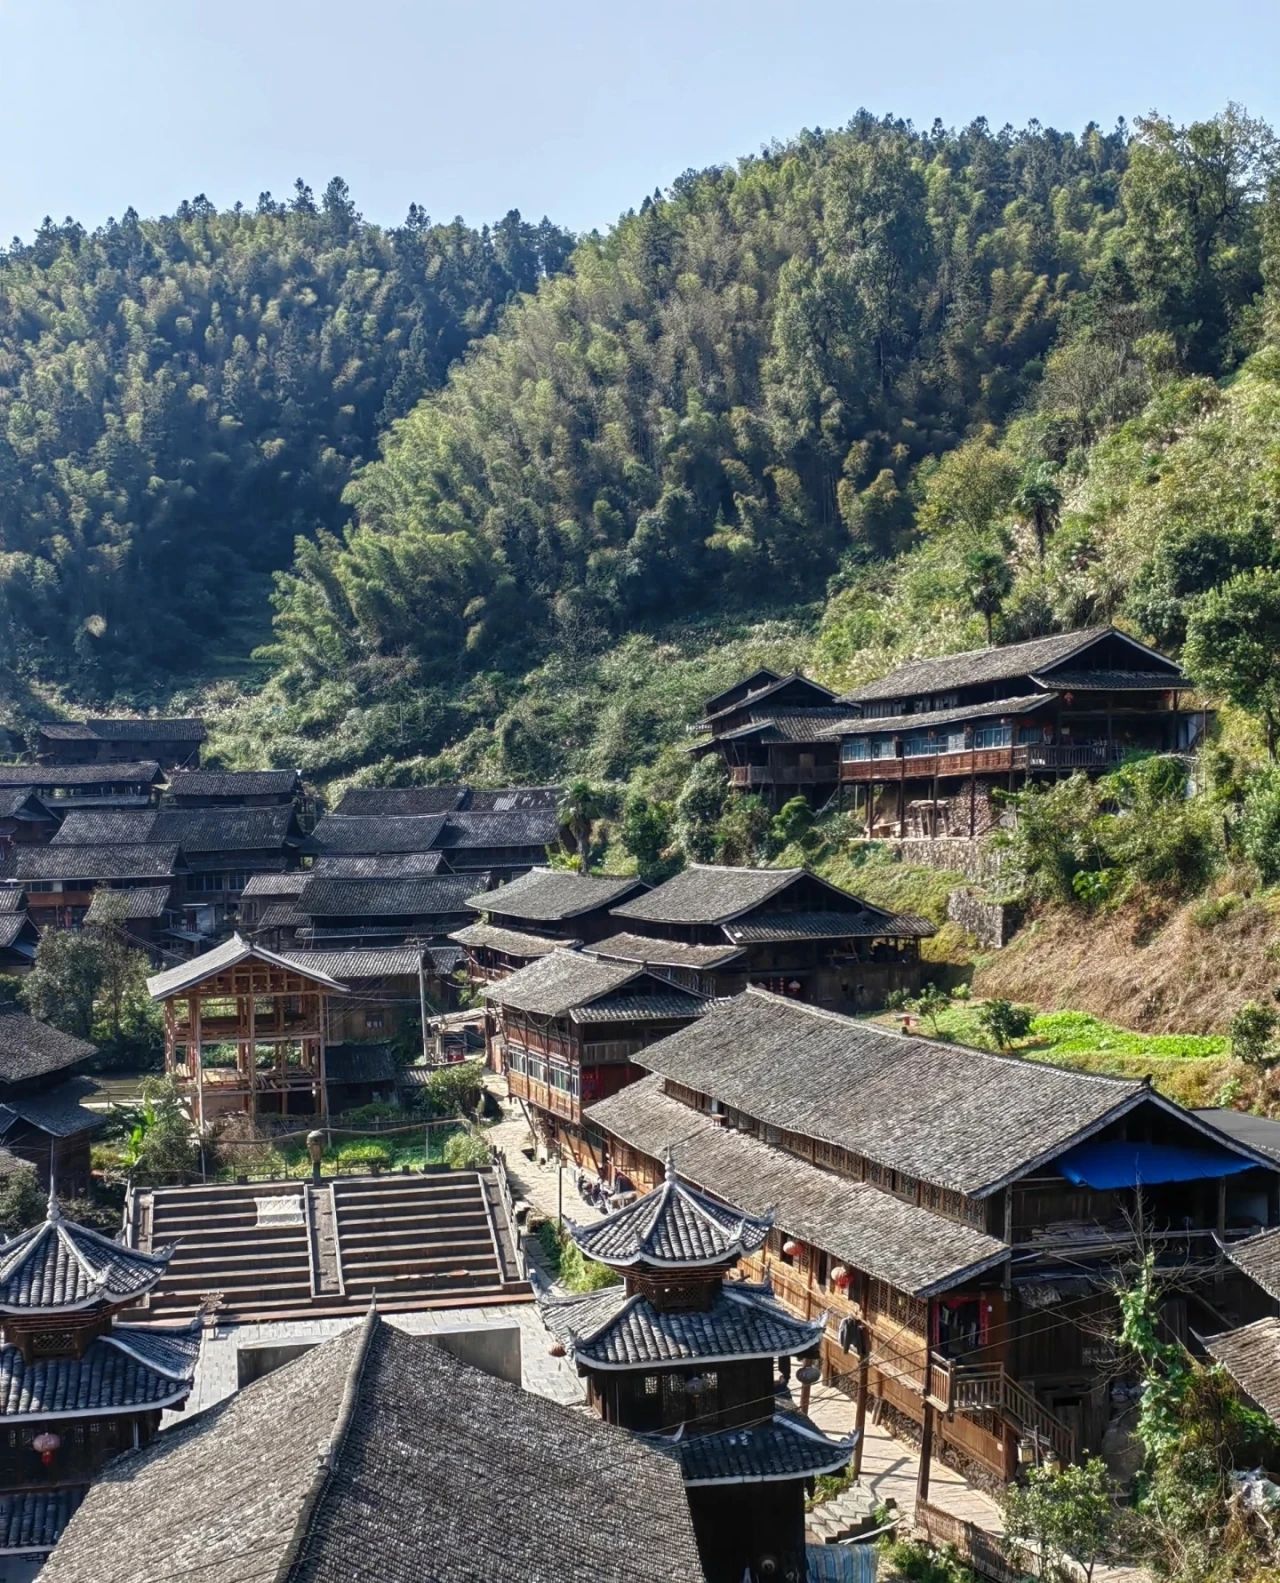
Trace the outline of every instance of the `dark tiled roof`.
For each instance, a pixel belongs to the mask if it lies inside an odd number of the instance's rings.
[[[240,797],[274,795],[290,795],[296,791],[300,778],[295,769],[275,770],[242,771],[192,770],[176,772],[170,777],[169,790],[174,798],[215,796]]]
[[[771,1215],[753,1217],[735,1208],[727,1208],[696,1189],[678,1173],[669,1152],[664,1181],[651,1192],[591,1225],[570,1227],[574,1241],[588,1257],[614,1267],[690,1268],[730,1263],[761,1248],[772,1224]]]
[[[326,1079],[331,1084],[390,1083],[396,1080],[399,1068],[389,1045],[382,1043],[344,1044],[331,1046],[326,1050],[325,1061]]]
[[[37,731],[51,740],[86,741],[184,741],[202,742],[208,737],[203,721],[198,718],[156,717],[100,717],[77,721],[51,721],[38,723]]]
[[[936,926],[927,920],[913,915],[893,914],[869,909],[861,912],[816,911],[806,912],[780,912],[756,914],[739,922],[731,922],[724,925],[725,934],[736,944],[808,939],[929,937],[936,933]]]
[[[349,855],[324,852],[317,856],[312,873],[333,878],[411,878],[438,873],[443,858],[439,851]]]
[[[660,1447],[680,1465],[687,1486],[793,1481],[835,1471],[847,1465],[853,1449],[852,1441],[834,1441],[823,1435],[811,1421],[796,1414],[778,1414],[764,1423],[708,1434],[683,1436],[666,1441],[646,1436],[646,1443]]]
[[[559,835],[559,819],[555,807],[535,806],[450,813],[437,844],[447,850],[545,846],[555,842]]]
[[[449,938],[465,946],[490,948],[512,955],[523,955],[533,959],[578,943],[485,924],[477,923],[452,933]]]
[[[320,950],[305,951],[296,949],[284,954],[304,971],[318,971],[342,982],[397,976],[418,976],[421,952],[413,946],[354,948],[347,950],[328,951]]]
[[[265,873],[251,875],[241,895],[242,900],[269,896],[276,897],[297,897],[310,875],[305,872],[288,872],[284,873]]]
[[[758,673],[772,677],[760,686],[749,690],[734,702],[727,704],[721,702],[725,695],[721,695],[710,703],[721,705],[712,713],[708,712],[705,718],[709,721],[719,716],[749,707],[758,701],[766,700],[795,683],[801,683],[813,696],[817,706],[834,699],[834,694],[829,689],[798,672],[792,672],[782,676],[775,676],[770,672]]]
[[[148,1448],[113,1460],[93,1489],[48,1566],[41,1583],[146,1583],[198,1573],[202,1583],[240,1583],[257,1574],[303,1583],[339,1583],[376,1576],[380,1583],[551,1583],[696,1583],[703,1575],[677,1467],[624,1432],[460,1364],[428,1338],[405,1335],[374,1316],[265,1376],[214,1409],[169,1430]]]
[[[317,824],[309,839],[309,846],[317,852],[352,854],[382,854],[402,852],[427,852],[437,845],[444,826],[444,816],[439,814],[405,816],[326,814]]]
[[[0,1006],[0,1083],[15,1083],[77,1065],[96,1053],[95,1046],[36,1019],[14,1006]]]
[[[35,927],[25,912],[0,912],[0,948],[7,949],[17,945],[24,933],[30,933],[34,935]]]
[[[1224,1368],[1243,1392],[1276,1423],[1280,1423],[1280,1318],[1266,1317],[1251,1323],[1205,1339],[1205,1345],[1211,1357]]]
[[[164,808],[160,810],[148,840],[155,842],[173,841],[188,853],[271,850],[284,846],[296,832],[293,827],[294,813],[291,805],[263,807]]]
[[[852,1148],[881,1164],[960,1192],[983,1195],[1036,1162],[1047,1159],[1150,1094],[1143,1082],[1109,1078],[898,1033],[752,989],[730,1001],[716,1003],[701,1020],[645,1048],[635,1059],[642,1065],[776,1127]]]
[[[465,799],[467,788],[459,784],[429,787],[384,788],[380,787],[352,787],[345,792],[334,810],[340,816],[415,816],[444,814],[460,806]]]
[[[272,903],[263,908],[257,918],[257,928],[262,930],[273,929],[299,929],[310,922],[309,915],[297,911],[296,900],[285,900]]]
[[[468,904],[477,910],[537,922],[561,921],[611,905],[644,886],[634,877],[621,878],[584,875],[565,870],[535,869],[502,886],[469,898]]]
[[[730,731],[719,733],[712,740],[727,741],[761,734],[766,740],[803,744],[820,742],[837,733],[840,726],[851,718],[846,707],[753,711],[748,721]]]
[[[843,701],[859,702],[924,694],[957,686],[977,685],[1035,675],[1072,658],[1115,630],[1101,626],[1011,644],[907,662],[887,675],[850,692]],[[1135,652],[1146,647],[1135,643]]]
[[[17,818],[25,814],[34,819],[46,821],[54,817],[39,801],[30,789],[20,786],[0,787],[0,819]]]
[[[733,944],[695,945],[625,933],[618,933],[587,947],[589,953],[603,957],[662,967],[677,967],[695,969],[709,969],[729,963],[742,955],[741,948]]]
[[[1056,691],[1074,690],[1078,691],[1101,690],[1169,691],[1188,688],[1192,685],[1189,679],[1176,673],[1134,670],[1081,670],[1057,669],[1043,675],[1037,675],[1032,679]]]
[[[700,1016],[708,1003],[706,998],[677,986],[658,988],[646,979],[650,987],[608,995],[590,1004],[573,1008],[569,1014],[574,1023],[639,1022],[684,1019]]]
[[[169,886],[142,886],[119,890],[98,889],[93,895],[86,916],[86,922],[93,923],[123,922],[158,918],[171,906],[171,891]]]
[[[427,945],[425,952],[426,960],[437,974],[446,976],[457,971],[465,961],[465,953],[460,947],[451,945]]]
[[[88,1308],[100,1302],[120,1303],[140,1296],[161,1280],[173,1251],[170,1247],[148,1254],[112,1241],[93,1230],[63,1219],[55,1198],[51,1198],[48,1218],[0,1245],[0,1312],[46,1311],[51,1313]]]
[[[645,1295],[628,1295],[621,1284],[588,1295],[546,1300],[541,1307],[545,1324],[563,1342],[575,1362],[603,1369],[621,1369],[697,1362],[709,1364],[747,1359],[792,1356],[817,1348],[823,1332],[823,1318],[802,1322],[775,1301],[767,1288],[732,1282],[725,1285],[707,1310],[659,1310]]]
[[[866,1184],[845,1179],[740,1132],[722,1126],[663,1093],[660,1078],[651,1076],[590,1107],[585,1113],[590,1122],[656,1160],[673,1148],[682,1174],[724,1202],[743,1206],[758,1214],[773,1211],[779,1229],[825,1251],[839,1261],[921,1297],[962,1284],[979,1271],[1004,1263],[1009,1249],[993,1237],[910,1204]]]
[[[779,895],[804,874],[804,869],[753,869],[694,864],[648,893],[610,910],[615,917],[658,923],[722,923]]]
[[[0,1495],[0,1549],[11,1552],[48,1551],[54,1547],[86,1494],[88,1486],[82,1485],[39,1491]]]
[[[71,809],[67,812],[51,842],[51,846],[98,846],[124,844],[144,844],[150,841],[158,810],[151,808],[126,809],[120,808]]]
[[[16,1345],[0,1346],[0,1422],[67,1414],[152,1409],[181,1402],[190,1390],[200,1350],[200,1336],[194,1329],[138,1331],[126,1326],[114,1328],[90,1343],[82,1356],[39,1359],[28,1365]]]
[[[24,786],[47,787],[149,783],[159,779],[159,763],[153,760],[80,765],[0,765],[0,786]]]
[[[598,959],[572,950],[559,950],[546,955],[485,988],[484,997],[496,1004],[527,1012],[549,1016],[566,1016],[627,988],[629,998],[658,996],[673,997],[671,1010],[658,1015],[680,1015],[701,1004],[700,998],[653,979],[634,964]],[[620,1001],[614,1015],[624,1015]]]
[[[716,713],[721,708],[726,707],[731,699],[739,696],[739,701],[751,695],[753,690],[757,693],[763,687],[781,679],[778,673],[767,667],[761,667],[728,688],[706,700],[703,706],[704,714],[709,715]]]
[[[175,845],[122,845],[79,846],[19,847],[16,851],[16,878],[29,881],[86,879],[91,880],[158,879],[172,877],[178,868],[179,848]]]
[[[1276,1228],[1228,1245],[1226,1251],[1231,1261],[1257,1284],[1273,1299],[1280,1300],[1280,1228]]]
[[[27,903],[25,891],[19,885],[0,885],[0,914],[7,914],[25,911]]]
[[[512,786],[496,788],[469,788],[462,806],[467,811],[479,812],[494,811],[502,812],[519,809],[558,809],[564,794],[564,788],[558,785]]]
[[[466,876],[430,876],[401,880],[373,880],[333,879],[320,875],[310,879],[298,898],[298,909],[312,917],[409,917],[463,913],[466,906],[466,896],[474,883]]]
[[[1280,1161],[1280,1120],[1226,1108],[1198,1109],[1194,1113],[1197,1118],[1243,1144]]]
[[[187,961],[149,977],[147,981],[148,992],[158,1000],[189,988],[209,977],[252,957],[275,966],[307,974],[326,987],[336,991],[343,991],[345,986],[315,968],[303,967],[296,957],[287,957],[246,941],[237,933],[230,940]]]
[[[919,731],[974,720],[1006,715],[1019,716],[1042,708],[1052,701],[1051,694],[1038,693],[938,710],[920,711],[888,717],[847,718],[830,733],[844,737]]]
[[[100,1090],[93,1078],[76,1075],[49,1089],[30,1094],[7,1095],[0,1102],[0,1134],[7,1134],[16,1121],[21,1121],[55,1137],[70,1137],[96,1130],[105,1124],[106,1116],[87,1108],[80,1102]]]

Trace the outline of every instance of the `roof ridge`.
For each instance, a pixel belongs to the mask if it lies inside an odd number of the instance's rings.
[[[383,1323],[372,1300],[365,1316],[330,1438],[318,1460],[313,1480],[303,1499],[292,1531],[275,1573],[274,1583],[285,1583],[297,1577],[310,1539],[312,1522],[337,1470],[354,1417],[360,1388],[375,1337],[380,1333]]]
[[[43,1239],[46,1233],[53,1228],[53,1222],[46,1220],[15,1234],[8,1244],[0,1245],[0,1257],[4,1256],[4,1246],[12,1247],[12,1254],[19,1255],[10,1262],[0,1262],[0,1283],[8,1281],[20,1270]],[[24,1239],[25,1243],[20,1249],[12,1245]]]

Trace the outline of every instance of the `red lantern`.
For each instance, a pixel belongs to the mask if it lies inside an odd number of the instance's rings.
[[[789,1258],[794,1258],[800,1253],[802,1245],[797,1241],[793,1239],[788,1239],[782,1243],[782,1251],[785,1256]]]
[[[839,1290],[844,1291],[849,1288],[851,1281],[851,1275],[847,1267],[837,1264],[831,1269],[830,1278],[831,1284]]]
[[[563,1343],[559,1341],[554,1341],[549,1348],[549,1352],[552,1357],[560,1358],[566,1356],[566,1349]]]
[[[33,1448],[40,1456],[42,1464],[47,1467],[51,1465],[55,1454],[61,1446],[61,1439],[57,1434],[46,1431],[34,1437],[31,1443]]]

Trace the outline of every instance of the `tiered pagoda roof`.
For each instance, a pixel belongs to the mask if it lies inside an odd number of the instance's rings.
[[[587,1257],[616,1268],[645,1267],[662,1270],[688,1270],[726,1265],[761,1248],[773,1223],[772,1212],[756,1218],[723,1206],[679,1178],[669,1151],[665,1179],[657,1189],[590,1226],[571,1226],[572,1237]]]
[[[735,1282],[724,1285],[707,1310],[659,1309],[644,1294],[629,1294],[621,1284],[581,1296],[545,1300],[542,1307],[544,1321],[575,1362],[594,1369],[625,1369],[672,1366],[690,1363],[713,1365],[749,1359],[800,1355],[818,1347],[826,1316],[803,1322],[774,1300],[770,1286]]]
[[[668,1454],[679,1463],[687,1487],[793,1481],[836,1472],[848,1463],[856,1439],[831,1440],[804,1415],[780,1411],[762,1422],[709,1434],[685,1435],[682,1428],[673,1437],[641,1436],[645,1443]]]
[[[89,1343],[81,1355],[26,1360],[18,1345],[0,1346],[0,1423],[153,1411],[181,1405],[190,1392],[200,1352],[200,1332],[192,1326],[181,1330],[142,1329],[124,1325],[111,1328]]]
[[[51,1191],[46,1219],[0,1245],[0,1315],[62,1314],[86,1310],[100,1304],[112,1306],[136,1300],[151,1289],[164,1274],[173,1251],[170,1246],[148,1254],[113,1241],[98,1232],[64,1219],[55,1194]]]

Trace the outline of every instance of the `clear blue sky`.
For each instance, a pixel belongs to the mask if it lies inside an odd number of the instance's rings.
[[[1181,120],[1207,116],[1233,98],[1274,123],[1280,120],[1280,7],[1272,0],[1079,0],[1071,5],[1005,0],[789,0],[540,0],[24,0],[0,0],[0,239],[29,234],[46,213],[93,225],[133,204],[143,215],[165,211],[201,190],[219,205],[288,193],[299,174],[319,191],[334,172],[343,175],[368,218],[397,222],[414,199],[435,218],[493,219],[512,207],[580,229],[604,224],[685,169],[729,160],[806,126],[839,126],[860,105],[913,118],[918,124],[1039,120],[1070,129],[1158,108]]]

